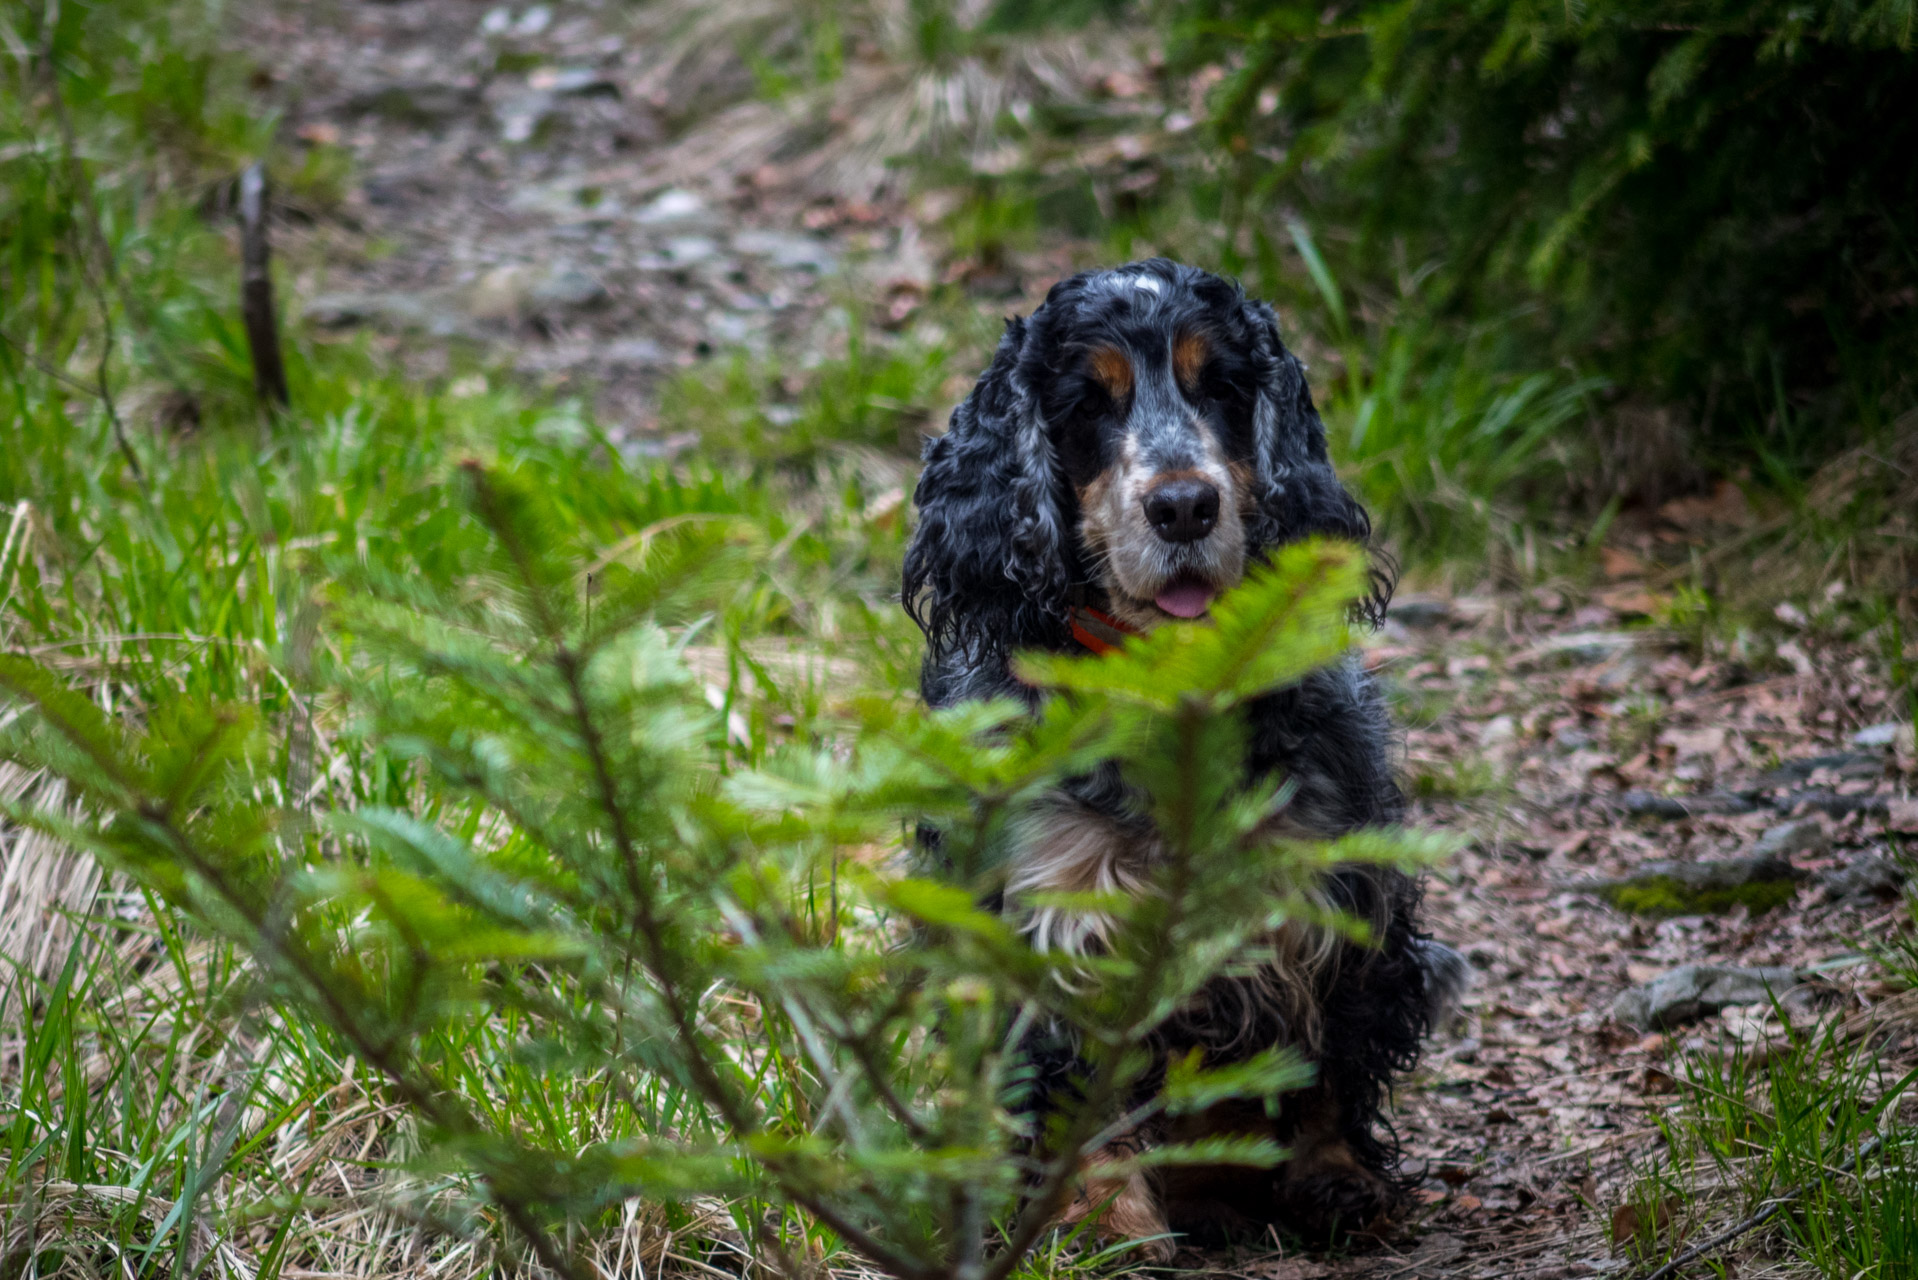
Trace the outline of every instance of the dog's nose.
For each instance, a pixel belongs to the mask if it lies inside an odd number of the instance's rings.
[[[1163,540],[1174,543],[1185,543],[1195,541],[1208,535],[1219,517],[1220,493],[1214,485],[1200,479],[1176,479],[1156,486],[1143,497],[1144,512],[1150,525]]]

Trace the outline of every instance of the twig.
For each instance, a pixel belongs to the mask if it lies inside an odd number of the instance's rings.
[[[1680,1269],[1766,1223],[1807,1192],[1815,1184],[1807,1182],[1775,1198],[1759,1211],[1720,1233],[1686,1250],[1647,1276],[1644,1280],[1667,1280]],[[1877,1151],[1882,1144],[1882,1135],[1876,1135],[1832,1171],[1840,1175],[1848,1174],[1862,1161]]]
[[[242,263],[241,312],[253,363],[256,395],[272,410],[286,407],[291,402],[276,322],[270,265],[265,170],[257,161],[245,169],[240,180],[240,217],[242,229]]]

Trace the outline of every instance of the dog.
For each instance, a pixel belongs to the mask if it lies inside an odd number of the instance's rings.
[[[915,498],[919,520],[905,558],[902,603],[927,637],[921,692],[933,708],[991,697],[1039,698],[1009,667],[1016,650],[1098,651],[1161,625],[1189,625],[1271,549],[1314,534],[1368,544],[1370,517],[1335,475],[1301,362],[1281,343],[1275,311],[1224,278],[1162,258],[1063,279],[1029,318],[1010,320],[993,359],[942,435],[928,442]],[[1470,978],[1465,960],[1418,929],[1419,881],[1396,869],[1344,864],[1317,886],[1323,904],[1370,924],[1370,947],[1320,925],[1287,925],[1256,975],[1217,978],[1156,1033],[1161,1059],[1197,1048],[1214,1067],[1285,1045],[1317,1067],[1313,1085],[1282,1097],[1274,1116],[1259,1104],[1234,1105],[1124,1135],[1122,1149],[1219,1133],[1268,1135],[1292,1153],[1277,1169],[1181,1168],[1102,1181],[1093,1166],[1071,1217],[1097,1211],[1106,1232],[1138,1240],[1184,1232],[1202,1240],[1279,1226],[1311,1240],[1382,1221],[1410,1189],[1385,1107],[1394,1079],[1415,1066],[1424,1036],[1448,1016]],[[1291,787],[1276,826],[1324,837],[1400,820],[1404,807],[1391,767],[1391,733],[1378,692],[1351,658],[1251,704],[1247,775],[1280,774]],[[1000,902],[1038,947],[1080,953],[1101,946],[1103,919],[1026,903],[1040,892],[1144,891],[1152,868],[1153,831],[1111,764],[1072,781],[1018,823]],[[1074,1086],[1074,1048],[1038,1031],[1025,1042],[1039,1109]],[[1362,612],[1376,624],[1393,587],[1389,568],[1376,568]]]

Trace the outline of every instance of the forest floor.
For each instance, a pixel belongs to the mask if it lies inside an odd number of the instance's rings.
[[[1667,1211],[1642,1196],[1666,1118],[1685,1098],[1691,1054],[1776,1052],[1786,1018],[1819,1021],[1876,1048],[1888,1071],[1918,1053],[1918,1013],[1865,955],[1910,924],[1898,895],[1897,832],[1918,829],[1910,735],[1872,727],[1906,719],[1869,654],[1826,639],[1803,615],[1783,610],[1769,639],[1674,631],[1654,565],[1735,531],[1744,517],[1735,495],[1677,503],[1612,535],[1602,587],[1555,585],[1481,596],[1405,595],[1369,653],[1406,725],[1406,773],[1418,822],[1456,833],[1463,847],[1430,876],[1429,928],[1469,956],[1478,975],[1465,1012],[1398,1097],[1411,1168],[1424,1174],[1415,1211],[1383,1239],[1333,1254],[1180,1255],[1181,1267],[1251,1277],[1561,1277],[1626,1271],[1633,1263],[1613,1234],[1707,1232],[1736,1214],[1722,1196]],[[319,328],[370,329],[421,374],[493,369],[593,401],[622,449],[653,456],[697,455],[700,440],[661,429],[657,398],[679,371],[737,350],[799,362],[843,337],[845,306],[884,328],[903,324],[931,285],[953,273],[903,200],[823,196],[759,143],[697,149],[667,143],[698,104],[679,100],[623,9],[407,1],[261,7],[245,17],[249,54],[285,91],[291,131],[317,155],[344,154],[353,177],[338,201],[285,234],[295,308]],[[1727,910],[1632,914],[1607,901],[1596,884],[1662,862],[1740,864],[1764,838],[1790,869],[1762,868]],[[1661,1029],[1613,1017],[1618,997],[1686,964],[1788,967],[1777,1008],[1748,994],[1719,1012],[1708,998]],[[1023,311],[1070,262],[1033,255],[979,286],[981,311]],[[1762,1232],[1745,1240],[1746,1274],[1767,1269]]]

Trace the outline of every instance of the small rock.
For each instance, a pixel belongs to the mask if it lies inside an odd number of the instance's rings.
[[[655,364],[665,360],[665,351],[658,342],[650,338],[641,337],[616,340],[605,345],[600,351],[600,358],[608,364]]]
[[[1611,1015],[1616,1021],[1645,1030],[1665,1030],[1718,1013],[1729,1007],[1763,1003],[1799,985],[1801,979],[1795,970],[1782,967],[1751,968],[1711,964],[1688,964],[1675,969],[1642,986],[1621,993],[1614,1002]]]
[[[1800,809],[1825,814],[1835,819],[1841,819],[1853,814],[1882,819],[1890,814],[1891,798],[1884,795],[1862,794],[1845,795],[1824,791],[1794,793],[1779,800],[1776,806],[1783,812],[1794,812]]]
[[[1584,630],[1549,636],[1508,659],[1511,665],[1520,666],[1555,659],[1574,665],[1583,665],[1602,662],[1646,645],[1646,638],[1642,633],[1615,631]]]
[[[1794,856],[1821,854],[1831,846],[1831,838],[1823,824],[1814,819],[1804,818],[1769,827],[1752,847],[1752,857],[1763,859],[1789,859]]]
[[[667,190],[644,206],[633,216],[640,225],[658,225],[688,221],[704,217],[707,211],[704,201],[692,192],[676,188]]]
[[[719,250],[715,241],[706,236],[681,236],[670,239],[664,246],[667,257],[674,266],[687,266],[710,260],[718,256]]]
[[[552,21],[552,9],[543,3],[530,7],[520,18],[514,28],[516,34],[523,36],[535,36],[544,32]]]
[[[740,254],[767,259],[773,267],[784,269],[803,269],[823,273],[831,270],[837,261],[831,248],[813,236],[787,232],[753,229],[737,232],[732,239],[733,248]]]
[[[317,296],[305,304],[301,314],[307,322],[322,328],[345,328],[370,325],[393,329],[419,329],[441,337],[461,332],[463,327],[453,314],[430,299],[419,295],[370,293],[338,293]]]
[[[733,312],[715,312],[707,321],[707,332],[716,341],[722,344],[734,346],[744,344],[753,334],[753,324],[745,317]]]
[[[527,264],[514,263],[495,267],[481,276],[468,292],[467,311],[476,318],[486,320],[513,320],[518,318],[524,309],[528,293],[534,281],[534,270]]]
[[[1802,783],[1818,770],[1830,770],[1837,778],[1876,778],[1883,774],[1885,765],[1881,755],[1856,752],[1839,752],[1788,761],[1760,776],[1755,784],[1762,789],[1775,789]]]
[[[1647,864],[1627,878],[1593,882],[1590,887],[1621,910],[1649,915],[1688,915],[1726,912],[1741,904],[1756,915],[1791,901],[1802,873],[1780,856],[1755,857],[1703,862],[1660,861]]]
[[[564,310],[581,310],[601,304],[609,298],[609,292],[599,279],[573,266],[561,264],[553,268],[528,291],[527,300],[533,310],[548,313]]]
[[[503,34],[511,28],[513,19],[509,8],[497,7],[488,11],[481,20],[480,30],[483,35],[494,36]]]
[[[539,68],[528,76],[528,87],[535,91],[562,97],[598,97],[618,99],[622,94],[618,84],[598,71],[582,67]]]
[[[1559,748],[1566,751],[1576,751],[1590,747],[1596,742],[1592,734],[1575,726],[1567,726],[1559,729],[1553,735],[1552,741]]]
[[[1451,601],[1435,597],[1406,596],[1395,598],[1390,605],[1390,616],[1405,626],[1413,628],[1425,628],[1439,626],[1451,620],[1453,613]]]
[[[346,111],[356,115],[377,115],[403,123],[424,126],[437,125],[472,114],[479,104],[479,94],[474,88],[442,82],[389,83],[356,95],[346,103]]]
[[[1488,720],[1480,727],[1478,735],[1479,745],[1483,748],[1492,748],[1511,744],[1517,737],[1517,724],[1511,715],[1501,715]]]
[[[1908,742],[1912,739],[1913,730],[1910,724],[1894,721],[1888,721],[1866,727],[1853,734],[1850,740],[1853,745],[1863,748],[1883,750],[1895,747],[1903,740]]]
[[[1828,901],[1879,899],[1894,898],[1908,880],[1908,871],[1890,858],[1868,854],[1854,860],[1846,866],[1823,873],[1818,879]]]
[[[553,113],[555,102],[552,94],[532,91],[513,95],[496,105],[494,115],[500,126],[500,136],[503,141],[516,144],[532,140],[543,122]]]
[[[1671,796],[1643,790],[1628,790],[1621,798],[1622,805],[1629,816],[1666,820],[1678,820],[1700,814],[1734,815],[1753,811],[1757,806],[1752,800],[1739,793],[1723,791],[1691,796]]]

